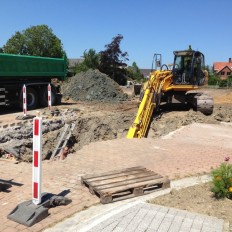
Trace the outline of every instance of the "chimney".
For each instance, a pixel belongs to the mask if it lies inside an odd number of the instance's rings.
[[[229,59],[229,63],[231,63],[232,61],[230,57]]]

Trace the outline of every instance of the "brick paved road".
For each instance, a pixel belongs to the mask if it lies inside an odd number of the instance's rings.
[[[87,188],[81,186],[80,181],[80,176],[84,174],[97,173],[136,166],[143,166],[162,175],[166,175],[171,179],[175,179],[193,175],[202,174],[210,172],[211,168],[216,167],[224,160],[224,157],[231,154],[232,144],[232,126],[216,125],[195,124],[188,126],[165,139],[130,139],[123,139],[93,143],[74,154],[70,155],[66,160],[53,162],[47,161],[43,162],[43,192],[49,192],[56,194],[68,189],[71,192],[66,196],[72,199],[71,205],[57,207],[49,210],[50,216],[39,223],[29,228],[9,220],[6,217],[15,206],[19,203],[31,199],[31,184],[32,168],[31,164],[26,163],[14,164],[8,161],[0,161],[0,179],[13,181],[22,184],[22,186],[13,186],[6,192],[0,192],[0,231],[40,231],[47,227],[56,223],[69,216],[94,204],[99,203],[99,199],[89,193]]]
[[[89,224],[78,230],[73,229],[67,231],[92,232],[135,232],[222,232],[224,225],[224,220],[204,215],[191,213],[186,211],[162,206],[145,203],[139,203],[123,209],[121,212],[114,213],[114,212],[108,214],[101,218],[98,218]]]

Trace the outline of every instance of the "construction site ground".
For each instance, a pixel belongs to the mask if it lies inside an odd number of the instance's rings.
[[[61,206],[49,209],[50,215],[42,221],[29,228],[7,219],[7,215],[21,202],[32,199],[32,162],[18,162],[1,157],[0,162],[0,179],[6,181],[12,181],[11,187],[4,191],[0,191],[0,231],[40,231],[52,226],[75,213],[86,209],[100,202],[98,197],[90,194],[88,188],[81,186],[80,180],[82,175],[104,172],[137,166],[143,166],[172,180],[190,176],[198,176],[209,173],[212,169],[218,167],[224,160],[224,156],[231,156],[232,142],[232,95],[231,90],[217,89],[206,89],[205,91],[214,96],[215,108],[213,115],[206,116],[185,108],[179,109],[174,107],[170,110],[165,108],[162,113],[154,116],[147,139],[126,139],[126,134],[135,116],[137,109],[137,99],[132,97],[127,100],[114,103],[90,102],[74,102],[68,99],[61,105],[54,107],[62,113],[57,116],[51,116],[47,109],[40,109],[42,115],[46,116],[46,120],[65,116],[67,120],[78,121],[71,146],[70,155],[64,160],[52,161],[44,159],[43,164],[42,191],[57,194],[66,191],[68,198],[72,199],[72,203],[66,206]],[[2,134],[6,128],[14,127],[19,121],[15,119],[22,112],[15,112],[11,109],[1,109],[0,123]],[[53,149],[56,142],[53,137],[59,132],[55,130],[44,134],[43,140],[44,148],[43,154],[45,158],[48,151]],[[216,217],[230,221],[231,219],[225,217],[225,212]],[[204,187],[201,194],[209,194]],[[190,199],[182,198],[187,205]],[[33,116],[37,111],[28,111]],[[203,202],[207,205],[213,202]],[[32,123],[28,120],[28,124]]]

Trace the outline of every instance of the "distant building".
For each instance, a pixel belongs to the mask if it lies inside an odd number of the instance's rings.
[[[214,62],[213,65],[213,69],[216,74],[221,78],[219,79],[227,79],[228,77],[228,76],[232,75],[232,60],[230,57],[228,62]]]
[[[69,68],[74,68],[75,66],[83,61],[83,59],[79,58],[80,59],[76,58],[75,59],[73,58],[69,59],[68,60],[69,64]]]
[[[68,75],[70,76],[75,75],[75,70],[74,70],[77,64],[81,63],[81,61],[82,63],[84,59],[78,58],[73,59],[75,58],[70,58],[72,59],[68,59],[68,73],[69,73]]]
[[[144,78],[148,79],[150,75],[151,69],[140,69],[140,71],[144,77]]]

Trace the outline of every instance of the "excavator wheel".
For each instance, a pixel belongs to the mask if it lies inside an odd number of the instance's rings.
[[[211,115],[213,112],[213,108],[214,104],[213,99],[212,97],[206,94],[202,94],[198,95],[195,95],[194,99],[196,100],[194,101],[196,110],[201,112],[206,115]]]
[[[213,109],[214,105],[213,98],[210,96],[206,94],[199,92],[189,92],[191,93],[186,93],[186,102],[191,106],[192,106],[195,111],[198,111],[206,115],[210,115],[213,113]]]

